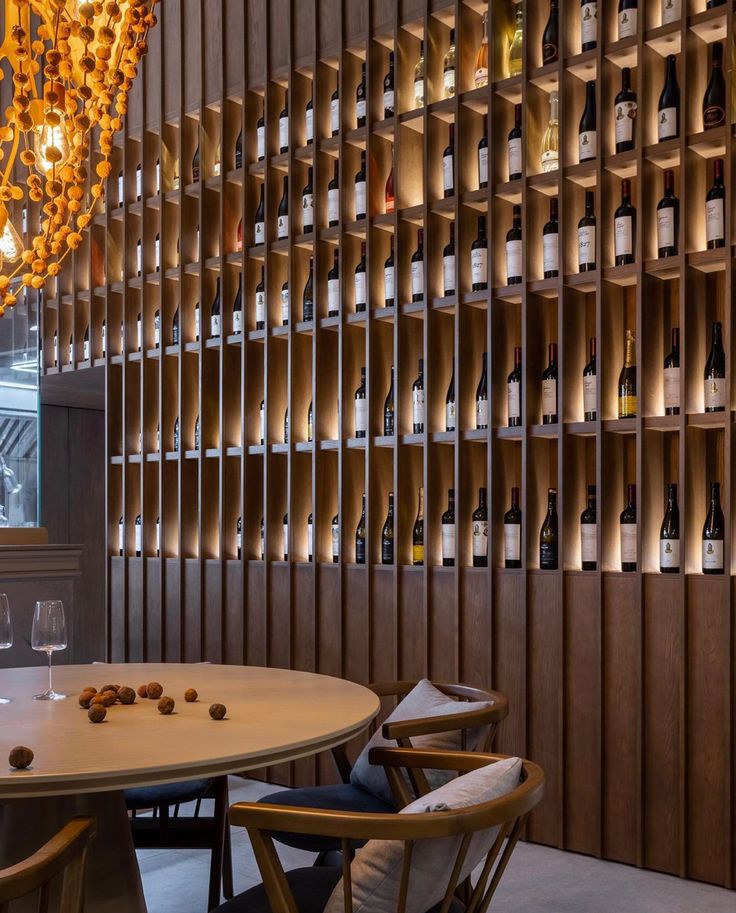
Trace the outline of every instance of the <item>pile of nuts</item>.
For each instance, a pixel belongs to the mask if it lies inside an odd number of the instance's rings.
[[[163,715],[171,715],[175,709],[175,701],[172,697],[164,695],[163,685],[154,681],[139,686],[136,691],[127,686],[108,684],[98,691],[94,686],[86,686],[79,695],[79,706],[87,710],[89,720],[94,723],[104,722],[107,715],[107,709],[117,703],[128,705],[136,703],[136,697],[158,701],[157,710]],[[209,715],[214,720],[223,720],[228,712],[223,704],[215,703],[210,706]],[[196,689],[188,687],[184,694],[185,703],[196,703],[199,697]]]

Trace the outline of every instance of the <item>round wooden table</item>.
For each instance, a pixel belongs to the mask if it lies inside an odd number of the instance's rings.
[[[278,669],[200,664],[103,664],[54,668],[54,688],[70,695],[66,701],[34,702],[31,696],[45,688],[46,668],[0,669],[0,694],[14,700],[0,707],[0,868],[28,856],[75,814],[95,815],[99,829],[88,860],[87,913],[145,913],[146,908],[123,795],[124,789],[237,773],[311,755],[343,743],[361,732],[379,711],[377,695],[360,685],[328,676]],[[162,717],[155,701],[137,698],[131,706],[113,705],[103,723],[92,725],[76,696],[88,684],[99,689],[106,684],[137,686],[157,680],[176,702],[175,713]],[[31,769],[16,772],[7,766],[8,751],[17,744],[31,748],[35,756]],[[209,718],[208,707],[215,702],[226,704],[228,716],[220,722]],[[186,688],[198,690],[198,703],[184,703]]]

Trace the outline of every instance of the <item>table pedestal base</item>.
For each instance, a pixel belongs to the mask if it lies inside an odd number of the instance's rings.
[[[87,859],[86,913],[146,913],[146,906],[123,794],[118,791],[70,796],[6,801],[0,802],[0,868],[16,863],[32,854],[74,816],[90,816],[97,820],[97,833],[90,846]],[[11,905],[13,913],[37,912],[36,897]]]

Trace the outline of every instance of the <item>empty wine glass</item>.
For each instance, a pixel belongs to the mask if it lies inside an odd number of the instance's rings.
[[[13,643],[13,636],[12,625],[10,615],[9,602],[6,594],[0,592],[0,649],[7,649],[11,647]],[[8,704],[12,699],[0,697],[0,704]]]
[[[53,691],[51,665],[53,652],[66,649],[67,645],[67,637],[64,611],[62,602],[58,600],[49,600],[45,601],[37,601],[32,626],[31,645],[34,650],[48,654],[49,679],[47,691],[33,696],[33,700],[58,700],[65,699],[68,695]]]

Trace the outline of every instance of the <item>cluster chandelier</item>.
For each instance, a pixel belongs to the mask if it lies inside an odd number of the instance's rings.
[[[4,0],[4,39],[0,47],[0,64],[6,59],[12,71],[12,101],[0,119],[0,314],[15,303],[20,287],[42,288],[48,277],[57,275],[68,252],[78,248],[111,171],[110,157],[114,134],[122,129],[122,119],[127,112],[129,92],[147,48],[148,31],[156,22],[154,10],[157,0]],[[31,203],[41,208],[36,231],[29,231],[25,245],[14,223],[25,223]],[[97,163],[91,168],[91,146],[94,141]]]

